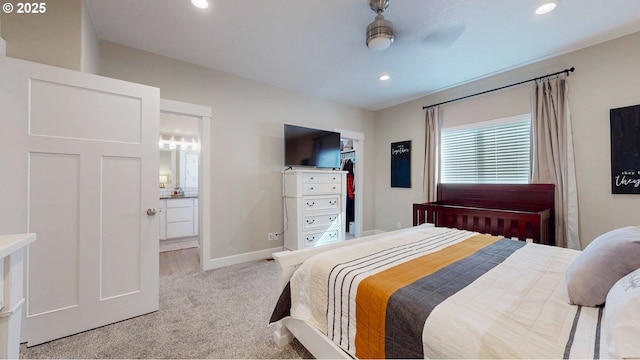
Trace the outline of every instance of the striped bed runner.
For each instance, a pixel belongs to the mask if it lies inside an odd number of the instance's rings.
[[[422,241],[390,249],[334,267],[331,273],[329,285],[334,292],[333,305],[328,308],[329,337],[351,350],[349,339],[355,330],[355,355],[359,358],[423,358],[422,332],[425,320],[437,305],[494,267],[527,243],[486,235],[477,235],[456,244],[458,233],[446,233]],[[342,315],[353,311],[349,301],[344,301],[354,289],[348,285],[354,283],[353,279],[379,267],[387,266],[391,263],[398,263],[392,267],[367,277],[358,284],[355,303],[356,329],[351,329],[348,322],[341,322]],[[433,248],[448,242],[455,243],[439,251],[416,257],[416,252],[428,252]],[[411,260],[405,261],[410,256]]]

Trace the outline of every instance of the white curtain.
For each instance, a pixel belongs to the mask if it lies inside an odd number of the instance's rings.
[[[440,131],[440,124],[439,107],[431,107],[426,110],[425,127],[425,156],[423,180],[423,186],[424,202],[431,202],[436,201],[437,193],[436,187],[439,180],[439,153]]]
[[[532,140],[531,183],[555,183],[555,229],[556,245],[576,249],[581,249],[578,232],[578,210],[570,111],[568,100],[568,85],[565,78],[556,78],[535,82],[532,94]]]

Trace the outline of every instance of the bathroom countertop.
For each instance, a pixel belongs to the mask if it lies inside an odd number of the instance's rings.
[[[199,196],[197,195],[169,195],[165,196],[160,196],[160,199],[175,199],[192,198],[196,198]]]

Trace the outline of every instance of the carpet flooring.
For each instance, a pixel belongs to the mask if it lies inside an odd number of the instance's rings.
[[[264,260],[230,266],[205,272],[196,271],[185,274],[160,277],[160,310],[152,313],[28,348],[22,344],[20,358],[146,358],[167,359],[181,358],[268,359],[314,358],[298,341],[279,349],[272,340],[267,324],[274,305],[279,295],[279,272],[277,264],[273,261]]]

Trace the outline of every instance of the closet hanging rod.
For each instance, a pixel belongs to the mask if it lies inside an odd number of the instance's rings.
[[[457,101],[484,94],[496,91],[515,86],[530,82],[536,81],[561,74],[565,74],[568,76],[570,72],[574,72],[576,67],[572,67],[561,71],[527,80],[516,83],[485,91],[470,95],[465,96],[450,100],[431,105],[427,106],[423,106],[422,110]]]

